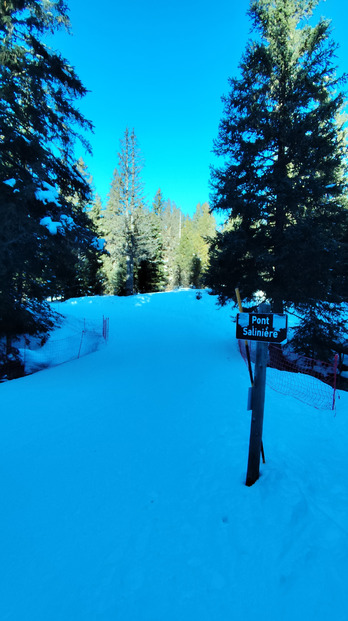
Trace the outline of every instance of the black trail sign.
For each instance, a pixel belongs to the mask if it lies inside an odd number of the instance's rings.
[[[284,343],[287,339],[287,315],[283,314],[237,313],[236,335],[237,339],[241,339],[272,343]]]

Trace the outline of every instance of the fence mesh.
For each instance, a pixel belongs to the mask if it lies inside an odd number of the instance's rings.
[[[285,353],[280,345],[269,344],[266,380],[267,385],[276,391],[286,395],[290,395],[318,409],[333,409],[334,403],[335,362],[327,363],[315,360],[289,352]],[[244,360],[248,365],[246,345],[245,340],[238,340],[238,346]],[[248,343],[251,362],[255,364],[256,350],[256,342],[252,341]]]
[[[62,364],[97,351],[108,338],[109,322],[108,318],[103,317],[103,321],[100,326],[90,325],[85,321],[76,323],[73,330],[70,335],[59,339],[56,335],[43,343],[32,341],[19,350],[21,359],[24,366],[24,374],[30,374],[45,368]]]

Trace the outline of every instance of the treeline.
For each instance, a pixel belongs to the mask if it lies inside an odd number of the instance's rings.
[[[123,137],[120,142],[121,146],[118,158],[118,165],[114,171],[109,194],[104,208],[98,194],[88,212],[100,239],[104,241],[103,251],[100,268],[96,276],[96,289],[108,294],[129,295],[136,293],[160,291],[181,287],[203,287],[208,265],[209,240],[214,237],[216,226],[215,219],[209,212],[208,203],[198,204],[193,217],[186,216],[171,200],[164,198],[162,191],[158,190],[151,205],[147,205],[144,199],[141,176],[142,160],[135,132],[126,129]]]
[[[291,344],[297,351],[316,358],[332,360],[334,352],[340,353],[341,359],[347,351],[346,302],[348,298],[348,159],[346,114],[346,76],[339,77],[336,72],[336,45],[332,39],[330,22],[321,17],[316,25],[312,13],[319,0],[256,0],[250,3],[249,15],[253,29],[254,39],[248,42],[241,60],[239,77],[229,79],[230,91],[223,97],[224,109],[214,150],[220,164],[212,169],[211,183],[212,187],[211,206],[226,215],[226,227],[217,234],[212,248],[209,285],[222,304],[234,298],[236,285],[240,288],[243,299],[253,301],[256,295],[271,304],[273,313],[282,313],[288,309],[294,310],[301,319]]]
[[[11,355],[10,346],[12,336],[48,330],[53,322],[48,299],[107,293],[123,295],[207,284],[222,304],[234,300],[235,286],[239,286],[243,299],[253,302],[257,296],[269,301],[275,314],[294,308],[301,318],[293,343],[297,351],[328,360],[336,350],[343,357],[347,350],[345,306],[348,292],[348,162],[345,78],[336,77],[335,47],[326,19],[311,27],[307,22],[319,0],[253,0],[249,10],[256,38],[248,43],[240,65],[240,77],[230,79],[230,92],[222,98],[225,105],[214,150],[221,164],[211,169],[211,208],[225,215],[225,226],[218,233],[207,204],[199,205],[191,218],[158,190],[150,205],[145,202],[141,173],[141,156],[134,131],[125,130],[106,204],[93,194],[88,172],[82,160],[76,161],[76,143],[90,149],[84,137],[93,125],[81,114],[75,101],[87,93],[70,63],[44,43],[46,34],[70,25],[65,4],[59,1],[23,0],[0,1],[0,337],[7,340],[6,356]]]

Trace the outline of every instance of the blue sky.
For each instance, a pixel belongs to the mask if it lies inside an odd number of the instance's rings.
[[[238,65],[250,34],[250,22],[246,15],[250,0],[216,0],[212,2],[192,0],[104,0],[89,5],[82,0],[67,0],[73,35],[58,33],[51,42],[74,67],[86,87],[90,92],[79,104],[80,109],[95,125],[95,132],[90,137],[93,153],[93,158],[80,151],[75,154],[84,158],[94,179],[95,188],[105,203],[119,149],[119,141],[127,127],[134,128],[145,163],[142,175],[147,200],[151,202],[158,188],[186,213],[192,214],[198,202],[203,203],[209,199],[209,167],[213,162],[212,148],[222,113],[221,96],[228,91],[228,78],[238,74]],[[340,45],[337,60],[340,73],[348,70],[348,0],[327,0],[320,3],[316,13],[332,19],[333,38]]]

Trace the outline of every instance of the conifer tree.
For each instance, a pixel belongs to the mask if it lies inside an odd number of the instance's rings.
[[[257,37],[248,44],[240,66],[241,76],[230,80],[230,93],[223,98],[225,107],[214,152],[223,160],[222,166],[212,169],[212,208],[225,212],[227,224],[223,232],[218,234],[212,246],[209,284],[222,302],[234,298],[234,287],[239,286],[244,298],[249,299],[260,289],[271,303],[274,312],[282,312],[286,306],[292,304],[302,311],[305,325],[317,320],[314,340],[309,346],[312,354],[321,355],[333,345],[328,342],[327,326],[333,321],[339,328],[337,316],[340,303],[348,293],[337,282],[346,253],[343,241],[347,230],[346,138],[344,129],[342,80],[337,77],[334,62],[336,46],[331,39],[329,22],[322,17],[315,26],[308,21],[319,0],[253,0],[248,11]]]
[[[177,261],[177,254],[182,231],[183,214],[173,201],[167,199],[162,215],[163,244],[164,246],[164,266],[166,285],[169,290],[173,289],[180,285],[180,276]]]
[[[90,256],[87,256],[85,271],[88,284],[88,288],[85,293],[100,295],[104,292],[105,286],[105,277],[103,267],[103,263],[105,243],[103,224],[104,212],[102,201],[100,195],[96,192],[92,204],[87,207],[87,213],[89,220],[89,229],[95,234],[91,248],[92,252]],[[98,252],[94,252],[95,248]]]
[[[88,228],[88,244],[76,245],[76,237],[72,241],[72,251],[76,258],[75,263],[70,264],[69,276],[67,292],[64,297],[70,297],[84,295],[98,295],[102,293],[103,289],[103,275],[101,270],[102,262],[101,255],[103,251],[104,243],[101,238],[101,221],[102,203],[98,194],[92,202],[92,203],[84,201],[80,204],[81,199],[77,194],[69,199],[76,206],[80,208],[85,220],[85,224]],[[89,171],[87,166],[81,156],[76,163],[76,168],[86,182],[92,194],[93,188],[93,178]]]
[[[191,218],[187,216],[183,218],[183,222],[181,228],[181,234],[178,247],[176,263],[177,263],[177,270],[178,286],[188,287],[192,284],[191,282],[192,262],[195,256],[194,234],[193,227],[193,223]]]
[[[125,264],[125,250],[126,238],[125,217],[121,201],[121,180],[119,172],[117,168],[115,168],[113,175],[105,211],[103,215],[102,229],[106,242],[105,252],[103,256],[103,269],[105,277],[105,289],[106,293],[119,294],[125,294],[125,288],[126,273]]]
[[[209,254],[210,246],[216,234],[216,222],[214,217],[210,211],[209,204],[205,203],[201,204],[199,203],[193,216],[194,247],[195,247],[194,253],[195,255],[191,269],[191,275],[192,285],[197,288],[202,287],[205,283],[206,274],[209,266]]]
[[[136,287],[138,292],[149,292],[160,291],[165,288],[164,259],[164,250],[161,218],[155,211],[151,211],[144,206],[139,212],[137,222],[137,235],[136,244],[137,248],[136,255]]]
[[[103,227],[102,221],[103,219],[103,206],[101,197],[97,192],[93,201],[89,211],[89,216],[92,221],[95,228],[102,237]]]
[[[155,197],[154,198],[152,207],[153,211],[157,216],[161,216],[165,207],[165,201],[161,189],[159,188],[156,193]]]
[[[88,228],[88,218],[84,209],[90,197],[90,188],[75,163],[74,146],[77,139],[89,150],[89,145],[80,133],[92,128],[74,104],[74,100],[85,95],[86,90],[73,69],[61,55],[48,47],[43,40],[47,32],[54,32],[61,27],[69,27],[66,7],[63,1],[33,0],[0,0],[0,218],[0,333],[9,336],[26,331],[32,332],[48,328],[51,322],[46,297],[57,293],[57,287],[67,279],[63,274],[67,265],[73,265],[91,246],[94,235]]]
[[[180,285],[185,287],[190,286],[197,288],[203,287],[205,283],[205,276],[209,263],[209,251],[211,240],[214,237],[216,228],[215,218],[210,212],[208,203],[198,204],[192,218],[186,217],[183,223],[181,237],[178,249],[177,260]]]
[[[143,193],[143,185],[141,177],[142,159],[134,129],[130,132],[127,128],[120,142],[120,151],[118,155],[118,166],[115,170],[105,213],[106,256],[104,266],[108,280],[108,291],[120,295],[130,295],[139,291],[153,291],[163,287],[163,267],[161,267],[161,249],[162,239],[158,235],[160,231],[159,220],[160,216],[153,212],[149,211],[144,202]]]
[[[125,289],[126,295],[132,295],[136,291],[134,270],[136,258],[136,251],[137,223],[139,212],[143,204],[143,187],[141,176],[142,163],[137,139],[133,128],[131,133],[127,127],[121,142],[121,149],[119,153],[119,168],[121,184],[121,194],[120,201],[125,221],[125,244],[126,278]]]

